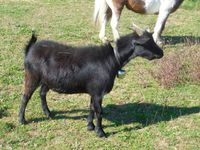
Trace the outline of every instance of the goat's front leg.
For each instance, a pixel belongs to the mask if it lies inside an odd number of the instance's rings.
[[[95,130],[98,136],[101,137],[106,137],[106,135],[102,128],[102,105],[101,107],[102,101],[102,96],[94,96],[93,98],[92,96],[93,105],[96,118],[96,125]]]
[[[87,119],[88,125],[87,124],[87,129],[90,131],[94,130],[95,127],[93,122],[94,116],[94,109],[93,105],[94,107],[93,100],[91,97],[90,106],[90,111]]]

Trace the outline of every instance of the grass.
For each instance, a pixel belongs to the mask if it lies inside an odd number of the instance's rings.
[[[100,139],[92,132],[86,131],[86,117],[88,113],[89,95],[60,95],[53,92],[49,92],[47,99],[49,107],[56,116],[52,119],[47,119],[42,113],[38,91],[33,96],[28,105],[26,112],[26,117],[29,122],[29,125],[19,125],[17,119],[18,112],[23,89],[23,80],[24,76],[23,61],[24,57],[23,48],[30,36],[33,29],[37,31],[40,39],[49,39],[74,45],[100,44],[98,37],[98,29],[93,26],[92,20],[92,16],[94,1],[90,0],[81,1],[75,0],[37,0],[27,1],[1,0],[0,3],[0,72],[0,149],[110,149],[178,149],[185,150],[194,149],[200,149],[200,85],[194,82],[186,82],[183,84],[178,84],[172,88],[167,89],[161,86],[147,71],[160,63],[150,62],[140,58],[133,60],[125,67],[126,75],[124,79],[116,79],[115,85],[111,93],[105,96],[103,103],[104,110],[103,123],[105,131],[109,137],[105,139]],[[190,2],[186,0],[181,8],[170,16],[163,34],[164,38],[170,42],[164,46],[165,52],[165,57],[172,53],[179,52],[186,48],[190,49],[190,46],[186,46],[185,39],[190,38],[200,40],[200,28],[199,30],[200,19],[199,3]],[[156,20],[156,16],[146,16],[135,14],[129,11],[125,10],[122,15],[120,23],[120,31],[122,35],[130,32],[129,27],[133,19],[136,20],[138,25],[144,28],[148,26],[152,30]],[[109,26],[107,29],[109,39],[113,38]],[[199,43],[191,47],[200,51]]]
[[[182,7],[185,9],[191,10],[192,9],[196,9],[196,10],[200,8],[200,4],[198,0],[185,0],[185,1]]]

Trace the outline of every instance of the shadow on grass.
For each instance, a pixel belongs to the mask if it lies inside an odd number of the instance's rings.
[[[104,109],[104,114],[105,112],[104,118],[112,122],[116,125],[120,125],[134,123],[132,122],[140,123],[143,127],[163,121],[167,121],[175,119],[181,116],[190,115],[190,114],[199,113],[200,111],[200,107],[182,107],[170,106],[166,106],[148,103],[128,103],[130,104],[116,105],[107,105]]]
[[[138,123],[141,125],[137,127],[134,128],[137,129],[144,128],[144,127],[164,121],[169,121],[178,118],[178,117],[192,114],[200,112],[200,107],[187,107],[167,106],[149,103],[130,103],[121,105],[110,104],[103,108],[103,118],[108,120],[114,123],[106,127],[125,125],[124,124]],[[88,113],[89,111],[85,109],[74,109],[76,110],[64,111],[52,111],[52,115],[53,115],[52,119],[56,120],[63,119],[71,119],[76,120],[80,119],[87,118]],[[49,119],[45,117],[42,118],[36,118],[31,120],[31,121],[38,122],[43,121]],[[77,115],[78,112],[83,113],[83,115]]]
[[[112,123],[108,125],[104,126],[104,128],[114,127],[117,129],[113,132],[111,132],[107,133],[107,137],[108,136],[116,134],[120,132],[128,132],[132,130],[136,130],[141,129],[147,126],[161,122],[164,122],[172,120],[182,116],[188,115],[200,112],[200,107],[187,107],[167,106],[148,103],[129,103],[127,104],[120,105],[110,104],[103,108],[103,119],[109,120]],[[64,111],[52,111],[53,116],[52,118],[53,120],[66,119],[74,119],[72,120],[86,119],[89,111],[85,109],[74,109],[76,110]],[[47,120],[49,118],[44,117],[42,118],[36,118],[28,121],[31,122],[39,122]],[[136,123],[136,126],[130,127],[118,128],[116,127],[126,125]],[[82,115],[77,115],[77,113],[85,113]]]
[[[76,110],[64,111],[51,111],[51,116],[53,117],[49,118],[46,117],[36,118],[28,120],[28,123],[35,122],[35,123],[40,122],[51,119],[53,120],[68,119],[77,120],[85,118],[87,118],[87,115],[85,115],[77,116],[76,113],[80,112],[84,113],[82,112],[89,112],[88,110],[82,109],[74,109]],[[72,116],[69,115],[71,114]]]
[[[8,116],[8,114],[7,107],[0,107],[0,119],[4,117]]]
[[[124,127],[124,128],[114,132],[108,133],[108,136],[112,134],[115,134],[119,132],[128,132],[132,130],[136,130],[141,129],[147,126],[161,122],[164,122],[172,120],[182,116],[188,115],[200,112],[200,107],[184,107],[170,106],[166,106],[148,103],[128,103],[130,104],[116,105],[107,105],[104,109],[104,118],[112,122],[113,124],[108,125],[105,127],[114,127],[131,124],[132,123],[136,123],[136,126],[130,127]]]
[[[188,36],[164,36],[162,37],[164,40],[166,45],[167,44],[171,44],[169,45],[178,44],[185,43],[196,44],[200,44],[200,37]]]

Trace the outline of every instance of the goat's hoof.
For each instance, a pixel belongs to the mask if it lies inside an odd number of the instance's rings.
[[[95,128],[94,124],[92,123],[88,123],[87,128],[88,131],[93,131]]]
[[[54,115],[50,113],[46,114],[47,118],[52,119]]]
[[[96,129],[96,133],[98,137],[102,138],[106,138],[106,134],[105,133],[102,129],[98,129],[97,131]]]

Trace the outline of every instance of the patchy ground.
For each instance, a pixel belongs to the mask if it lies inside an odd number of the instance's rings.
[[[200,149],[200,87],[198,82],[185,82],[167,89],[160,85],[157,81],[149,72],[150,69],[158,66],[160,62],[154,61],[150,62],[144,59],[138,58],[130,62],[125,68],[127,73],[124,79],[116,79],[115,85],[112,92],[105,96],[103,103],[104,109],[104,113],[103,122],[105,131],[109,137],[105,139],[99,139],[95,133],[86,131],[86,117],[88,113],[89,96],[85,95],[60,95],[50,91],[47,100],[50,108],[56,116],[52,119],[48,119],[43,115],[40,103],[38,92],[35,92],[26,110],[26,117],[30,124],[24,126],[18,124],[17,117],[21,98],[23,90],[23,79],[24,75],[23,64],[23,48],[30,36],[33,29],[37,32],[39,39],[49,39],[74,45],[100,44],[98,37],[98,29],[93,26],[92,20],[94,0],[86,0],[82,1],[74,0],[27,0],[21,1],[7,0],[9,1],[1,0],[0,3],[0,88],[0,149],[108,149],[179,149],[183,150],[196,149]],[[191,47],[184,42],[188,39],[200,40],[200,11],[193,5],[187,5],[184,1],[184,5],[176,12],[169,17],[163,36],[169,42],[164,47],[166,57],[175,52],[187,51]],[[120,31],[122,35],[131,32],[129,28],[133,19],[136,24],[144,28],[149,26],[152,30],[156,20],[156,16],[151,16],[137,15],[127,10],[123,12],[120,22]],[[200,50],[200,45],[197,43],[191,48]],[[110,27],[106,29],[111,40],[112,38]]]

